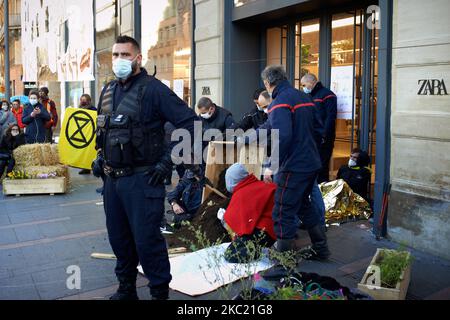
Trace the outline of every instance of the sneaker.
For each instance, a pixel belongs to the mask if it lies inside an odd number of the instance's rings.
[[[160,227],[160,230],[162,234],[172,234],[176,231],[175,230],[174,226],[167,224],[163,227]]]

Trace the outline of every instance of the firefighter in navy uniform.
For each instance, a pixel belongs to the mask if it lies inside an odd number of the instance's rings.
[[[274,222],[274,229],[277,239],[275,246],[276,250],[280,252],[295,250],[294,240],[297,232],[297,222],[299,218],[303,228],[307,230],[311,239],[312,247],[299,251],[303,258],[309,259],[326,260],[330,254],[324,227],[321,221],[321,215],[314,209],[315,205],[310,196],[321,166],[320,158],[315,140],[315,117],[314,112],[315,106],[311,98],[306,94],[292,87],[287,78],[284,66],[269,66],[262,73],[262,78],[268,92],[272,94],[273,101],[268,108],[270,128],[279,130],[279,149],[278,172],[275,177],[277,188],[275,195],[275,203],[272,215]],[[281,273],[285,273],[284,267],[279,263],[275,268],[266,273],[265,277],[277,276]],[[277,159],[271,157],[272,165],[276,165]]]
[[[117,258],[115,272],[120,283],[118,291],[112,296],[110,300],[138,300],[136,289],[137,267],[139,262],[149,280],[150,293],[153,299],[168,299],[171,276],[166,242],[160,231],[160,224],[164,214],[164,201],[165,195],[164,178],[172,171],[171,148],[164,145],[164,123],[169,121],[177,128],[187,129],[193,138],[194,121],[198,119],[195,113],[174,93],[157,79],[148,75],[145,69],[141,68],[142,56],[139,45],[133,38],[126,36],[119,36],[112,50],[113,70],[117,79],[106,85],[102,92],[98,106],[97,145],[99,155],[93,164],[93,171],[96,176],[100,176],[103,170],[105,179],[104,190],[104,207],[106,215],[106,222],[110,244]]]
[[[327,182],[329,181],[329,164],[333,151],[336,133],[337,103],[337,97],[333,92],[322,85],[315,75],[311,74],[307,74],[300,80],[303,87],[303,91],[311,96],[316,106],[316,111],[323,124],[322,135],[319,144],[319,150],[322,166],[320,173],[319,171],[318,183]]]

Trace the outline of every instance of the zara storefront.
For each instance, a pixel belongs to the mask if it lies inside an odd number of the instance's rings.
[[[336,142],[330,171],[332,177],[341,165],[347,162],[352,147],[359,147],[371,153],[373,175],[371,188],[374,210],[374,231],[389,235],[397,241],[403,241],[414,247],[449,258],[450,220],[450,147],[450,106],[447,85],[450,81],[449,55],[450,25],[445,13],[450,10],[450,3],[445,0],[433,0],[433,7],[423,1],[390,0],[368,1],[332,0],[328,1],[302,0],[193,0],[194,39],[192,47],[193,63],[192,100],[196,101],[202,96],[210,96],[216,103],[229,109],[237,119],[252,105],[251,98],[253,91],[262,84],[259,77],[262,69],[268,64],[283,64],[293,85],[299,88],[301,76],[308,72],[316,74],[325,85],[330,87],[338,95],[338,117],[336,129]],[[382,215],[384,194],[390,191],[389,209]]]

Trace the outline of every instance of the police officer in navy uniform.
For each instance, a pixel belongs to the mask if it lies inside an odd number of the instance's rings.
[[[318,183],[327,182],[329,181],[329,164],[333,151],[336,133],[335,132],[336,128],[337,108],[337,97],[332,91],[323,86],[323,85],[314,74],[306,74],[301,80],[303,91],[311,96],[316,106],[316,111],[323,124],[323,130],[319,145],[319,153],[321,158],[322,168],[319,174]]]
[[[262,79],[268,91],[274,100],[268,108],[270,128],[279,130],[279,148],[278,171],[275,177],[277,188],[275,196],[275,205],[273,211],[274,229],[277,239],[275,247],[280,252],[295,250],[294,241],[297,231],[297,222],[299,218],[302,225],[308,232],[313,246],[302,251],[303,257],[309,259],[326,260],[330,254],[324,227],[321,221],[321,217],[314,208],[310,197],[313,186],[317,178],[321,165],[320,158],[315,139],[314,125],[315,119],[314,112],[315,106],[311,98],[306,94],[292,87],[288,80],[283,66],[268,66],[262,73]],[[272,165],[276,165],[277,159],[271,157]]]
[[[177,128],[187,129],[193,138],[194,121],[199,119],[194,112],[176,94],[154,77],[148,75],[145,69],[140,67],[142,58],[139,44],[133,38],[126,36],[119,36],[112,50],[113,70],[117,79],[106,85],[102,92],[98,106],[97,145],[99,156],[93,164],[94,174],[99,175],[102,168],[105,174],[104,197],[104,206],[109,240],[117,260],[115,272],[120,283],[118,291],[110,299],[115,300],[138,300],[136,289],[137,267],[140,263],[149,281],[150,291],[153,299],[168,299],[171,276],[166,242],[160,231],[160,225],[164,212],[165,187],[163,183],[166,176],[172,169],[170,150],[164,143],[164,123],[169,121]]]

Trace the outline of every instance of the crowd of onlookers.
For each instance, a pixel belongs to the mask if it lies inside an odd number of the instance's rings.
[[[0,178],[5,172],[5,168],[7,174],[13,171],[15,163],[13,152],[16,148],[24,144],[43,143],[54,143],[53,133],[58,123],[58,114],[55,102],[49,98],[49,91],[47,87],[42,87],[38,90],[29,91],[28,99],[22,103],[20,99],[13,100],[11,103],[6,100],[1,100],[0,121]],[[92,105],[91,98],[88,94],[83,94],[80,99],[80,108],[96,110]],[[90,170],[83,170],[79,173],[90,173]]]

